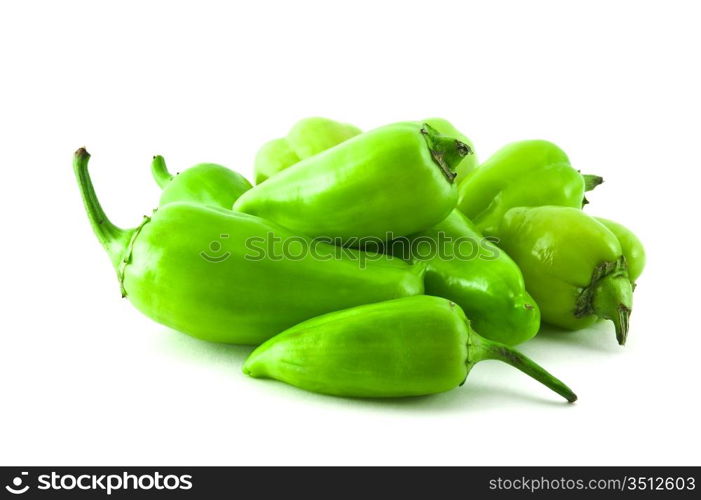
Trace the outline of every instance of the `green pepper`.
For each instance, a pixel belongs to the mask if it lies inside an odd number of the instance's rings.
[[[395,240],[391,245],[391,253],[397,255],[398,251],[413,262],[427,262],[427,268],[424,283],[425,293],[450,299],[459,305],[469,317],[475,330],[489,339],[511,345],[527,341],[537,333],[540,326],[540,311],[535,301],[526,290],[522,274],[515,262],[491,241],[483,237],[472,222],[456,209],[443,221],[429,230],[411,236],[408,247],[403,240]]]
[[[300,160],[308,158],[333,147],[349,139],[361,134],[361,130],[353,125],[339,122],[327,118],[317,117],[310,117],[299,121],[292,127],[287,136],[287,140],[291,148]]]
[[[263,145],[257,154],[254,167],[256,185],[260,183],[301,160],[315,155],[339,144],[361,133],[360,129],[352,125],[321,117],[310,117],[298,121],[289,132],[287,137],[273,140]]]
[[[456,167],[456,172],[455,183],[459,185],[466,176],[476,168],[478,160],[475,151],[474,146],[472,141],[458,130],[447,120],[440,118],[431,118],[420,121],[419,123],[426,123],[435,129],[441,134],[458,139],[469,147],[473,154],[464,157]]]
[[[399,397],[425,395],[447,391],[463,384],[471,368],[482,360],[492,359],[504,361],[539,381],[571,402],[577,397],[568,387],[525,356],[509,347],[480,337],[471,327],[469,321],[460,307],[446,299],[427,296],[416,296],[356,307],[311,319],[282,332],[254,350],[244,364],[243,371],[250,376],[273,378],[310,391],[339,396],[360,397]]]
[[[329,149],[361,133],[360,129],[352,125],[338,122],[330,119],[316,117],[300,120],[292,129],[286,138],[274,139],[264,144],[260,149],[257,155],[254,169],[257,184],[304,159]],[[476,167],[477,161],[472,141],[459,131],[447,120],[440,118],[430,118],[417,123],[426,123],[437,130],[440,134],[456,138],[467,145],[474,153],[463,158],[455,168],[456,174],[455,183],[459,184],[464,177]]]
[[[621,246],[623,254],[626,260],[629,277],[632,283],[636,283],[645,266],[646,260],[645,250],[642,243],[634,233],[623,225],[613,221],[599,217],[594,218],[607,227],[617,238]]]
[[[286,138],[278,138],[267,142],[259,149],[256,155],[254,165],[254,179],[256,184],[259,184],[283,170],[299,161],[299,159],[290,146]]]
[[[615,235],[604,225],[577,208],[545,206],[531,208],[519,207],[509,210],[505,215],[498,234],[500,245],[514,260],[522,270],[527,288],[540,307],[543,321],[568,329],[586,328],[600,318],[614,322],[618,342],[623,346],[627,337],[629,316],[632,309],[632,287],[621,245]]]
[[[237,198],[246,191],[252,188],[250,182],[241,175],[221,165],[210,163],[202,163],[194,166],[174,176],[168,170],[164,158],[159,155],[153,157],[151,169],[153,177],[163,190],[160,199],[160,206],[174,202],[186,201],[230,210]]]
[[[468,146],[456,139],[441,135],[430,126],[404,122],[379,128],[359,135],[321,153],[303,160],[243,194],[234,205],[234,209],[271,220],[297,233],[315,237],[321,236],[338,239],[344,244],[357,239],[369,237],[385,240],[391,235],[402,236],[429,228],[444,219],[455,206],[457,199],[454,168],[470,151]]]
[[[135,229],[121,229],[110,222],[100,205],[88,173],[89,154],[82,148],[75,153],[74,167],[87,213],[95,234],[107,252],[118,276],[122,291],[139,310],[157,322],[202,339],[226,343],[258,344],[280,331],[304,320],[324,313],[358,305],[423,293],[423,269],[382,254],[362,262],[364,254],[301,237],[258,217],[189,202],[174,202],[163,205]]]
[[[529,140],[510,144],[502,148],[466,177],[459,186],[458,208],[474,222],[482,233],[490,237],[497,233],[502,216],[511,208],[521,206],[534,206],[551,205],[581,208],[584,202],[584,193],[604,181],[601,177],[581,174],[571,166],[567,155],[557,146],[551,142],[540,140]]]

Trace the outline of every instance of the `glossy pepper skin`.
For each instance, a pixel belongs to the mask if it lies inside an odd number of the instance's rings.
[[[643,271],[646,261],[646,256],[643,244],[631,230],[621,224],[605,218],[597,217],[594,218],[608,228],[617,238],[621,246],[622,251],[626,261],[629,277],[632,283],[636,283]]]
[[[456,205],[457,189],[453,182],[455,165],[470,152],[469,147],[458,140],[441,135],[429,126],[405,121],[361,134],[319,154],[303,160],[243,194],[234,204],[234,209],[271,220],[297,233],[313,237],[338,238],[342,244],[361,238],[387,239],[388,235],[403,236],[429,228],[444,219]]]
[[[187,169],[175,175],[171,174],[163,157],[159,155],[153,157],[151,164],[151,174],[162,190],[159,206],[181,201],[203,204],[202,205],[230,210],[239,196],[253,187],[244,176],[217,163],[201,163]]]
[[[221,165],[210,163],[202,163],[187,169],[179,174],[173,175],[168,170],[164,158],[160,155],[154,156],[151,167],[152,175],[162,190],[160,205],[176,202],[187,202],[198,203],[206,206],[230,209],[241,194],[252,188],[250,182],[243,176]]]
[[[515,262],[492,242],[481,235],[473,223],[456,209],[443,221],[429,230],[415,234],[410,239],[410,248],[402,247],[403,255],[413,262],[426,261],[427,267],[424,281],[425,293],[450,299],[463,309],[475,330],[488,339],[511,345],[515,345],[527,341],[537,333],[540,326],[540,311],[535,301],[527,292],[522,274]],[[392,247],[398,246],[400,242],[394,241]],[[394,247],[391,254],[398,255]]]
[[[291,129],[286,137],[272,140],[262,146],[256,156],[254,167],[256,185],[260,183],[301,160],[315,155],[360,134],[361,130],[352,125],[321,117],[310,117],[298,121]]]
[[[488,236],[493,236],[497,233],[501,219],[510,208],[549,205],[582,208],[585,190],[592,189],[603,181],[599,176],[584,176],[572,167],[566,154],[557,146],[551,142],[540,140],[529,140],[512,143],[502,148],[476,169],[466,176],[459,186],[458,208],[473,221],[481,232]]]
[[[273,378],[309,391],[339,396],[358,397],[403,397],[440,393],[462,385],[474,364],[486,359],[498,359],[514,366],[547,386],[573,403],[577,397],[567,386],[529,359],[507,346],[484,339],[475,333],[461,308],[445,298],[416,296],[357,307],[310,319],[281,333],[254,350],[244,364],[243,371],[250,376]]]
[[[255,174],[257,184],[293,165],[303,159],[331,148],[361,133],[360,129],[352,125],[335,121],[330,119],[317,117],[304,119],[297,123],[292,129],[286,138],[275,139],[264,144],[256,155]],[[472,141],[459,131],[447,120],[440,118],[429,118],[416,123],[422,124],[426,123],[443,135],[456,138],[467,145],[473,153],[464,157],[455,168],[456,175],[454,183],[459,184],[464,177],[476,167],[477,160]]]
[[[540,306],[543,321],[568,329],[580,329],[590,325],[599,319],[611,320],[615,324],[617,340],[622,345],[626,342],[628,330],[628,321],[632,308],[632,287],[621,245],[615,235],[601,223],[577,208],[545,206],[528,208],[524,207],[513,208],[506,213],[499,232],[500,245],[514,260],[523,272],[527,289]]]
[[[477,167],[478,159],[477,155],[475,151],[473,142],[456,128],[451,122],[442,118],[428,118],[418,123],[426,123],[435,129],[441,134],[447,136],[456,138],[468,146],[472,152],[472,154],[465,156],[456,167],[456,172],[455,183],[459,185],[465,177]]]
[[[142,312],[159,323],[204,340],[229,343],[258,344],[284,329],[309,318],[331,311],[363,304],[423,293],[422,270],[387,256],[378,256],[359,265],[359,252],[339,254],[337,248],[315,241],[314,252],[302,253],[289,247],[289,241],[313,243],[269,222],[253,216],[187,202],[174,202],[161,206],[136,229],[121,229],[111,223],[100,206],[87,170],[89,155],[83,148],[75,154],[74,168],[93,230],[107,252],[118,275],[123,294]]]

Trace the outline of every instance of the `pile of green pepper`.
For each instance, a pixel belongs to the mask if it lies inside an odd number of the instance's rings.
[[[102,210],[88,171],[89,154],[82,147],[74,155],[74,169],[91,226],[112,261],[122,294],[147,316],[176,330],[207,341],[256,345],[242,369],[249,376],[274,378],[311,391],[347,397],[404,397],[442,392],[463,384],[474,363],[493,358],[513,365],[573,403],[577,396],[563,383],[512,347],[537,335],[542,321],[569,330],[585,328],[598,320],[612,321],[619,344],[627,340],[634,287],[645,265],[645,252],[639,239],[623,225],[584,213],[585,193],[603,182],[600,176],[580,174],[563,151],[551,142],[535,140],[510,143],[478,166],[473,143],[447,120],[436,118],[390,124],[367,132],[345,123],[315,116],[296,123],[286,136],[264,144],[254,160],[255,187],[242,175],[218,164],[202,163],[173,175],[161,155],[153,157],[151,173],[162,190],[158,207],[135,228],[116,227]]]

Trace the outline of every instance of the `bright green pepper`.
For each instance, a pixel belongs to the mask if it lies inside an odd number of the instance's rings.
[[[632,287],[621,245],[616,237],[607,227],[577,208],[545,206],[531,208],[519,207],[509,210],[505,215],[499,231],[500,246],[512,257],[522,270],[527,289],[539,304],[543,321],[568,329],[586,328],[600,318],[614,322],[618,343],[624,345],[627,336],[629,316],[632,309]]]
[[[278,138],[267,142],[259,149],[256,155],[254,163],[254,179],[256,184],[259,184],[295,163],[299,162],[299,158],[291,148],[286,138]]]
[[[357,307],[311,319],[282,332],[254,350],[244,364],[243,371],[250,376],[273,378],[310,391],[340,396],[361,397],[400,397],[432,394],[447,391],[463,384],[471,368],[481,360],[492,359],[504,361],[539,381],[571,402],[577,397],[568,387],[525,356],[505,345],[490,341],[476,334],[460,307],[446,299],[427,296],[417,296]]]
[[[315,237],[320,236],[339,239],[341,243],[369,237],[385,240],[390,236],[403,236],[429,228],[444,219],[455,206],[457,199],[454,168],[470,151],[468,146],[457,140],[439,134],[431,126],[405,122],[383,127],[361,134],[319,154],[303,160],[243,194],[234,205],[234,209],[271,220],[297,233]]]
[[[197,203],[209,206],[230,209],[241,194],[252,188],[250,182],[241,175],[223,166],[212,163],[201,163],[173,176],[168,170],[164,158],[158,155],[153,158],[151,169],[153,177],[163,190],[160,199],[160,205],[180,201]]]
[[[537,333],[540,326],[540,311],[535,301],[526,290],[522,274],[515,262],[492,242],[482,236],[471,221],[456,209],[443,221],[429,230],[411,236],[409,248],[405,245],[406,241],[396,240],[392,243],[392,254],[397,255],[397,249],[414,262],[420,261],[427,262],[427,270],[425,276],[425,293],[450,299],[459,305],[471,319],[472,325],[481,335],[495,341],[513,345],[527,341]]]
[[[83,148],[75,153],[74,167],[90,222],[97,237],[107,252],[118,275],[122,291],[140,311],[158,322],[201,339],[226,343],[258,344],[280,331],[304,320],[324,313],[361,304],[423,293],[423,270],[418,266],[413,267],[398,259],[382,255],[362,261],[363,253],[347,249],[342,249],[303,238],[258,217],[194,203],[176,202],[162,205],[136,229],[121,229],[111,223],[101,208],[87,170],[89,155]]]
[[[621,246],[624,257],[625,257],[629,276],[631,282],[636,283],[645,266],[646,260],[646,255],[642,243],[634,233],[623,225],[613,221],[598,217],[594,218],[607,227],[617,238]]]
[[[339,144],[361,133],[360,129],[350,124],[342,123],[330,119],[319,117],[313,117],[300,120],[292,128],[286,137],[270,141],[262,146],[256,157],[254,168],[256,185],[260,183],[301,160],[315,155]]]
[[[482,233],[490,237],[497,233],[502,216],[511,208],[521,206],[533,206],[552,205],[581,208],[584,202],[584,193],[604,181],[598,176],[584,176],[572,167],[566,154],[553,143],[541,140],[529,140],[510,144],[501,149],[466,177],[459,186],[458,208],[474,222]]]
[[[456,167],[456,172],[455,183],[459,185],[466,176],[476,168],[478,160],[472,141],[458,130],[447,120],[440,118],[431,118],[420,121],[419,123],[427,123],[441,134],[446,136],[453,137],[468,145],[473,154],[464,157]]]
[[[259,151],[256,157],[255,168],[257,184],[304,159],[329,149],[361,133],[360,129],[351,125],[324,118],[307,118],[297,123],[292,129],[286,138],[275,139],[264,144]],[[421,124],[426,123],[443,135],[456,138],[467,145],[473,153],[463,158],[455,168],[456,174],[455,183],[459,184],[464,177],[476,167],[477,161],[472,141],[459,131],[447,120],[440,118],[430,118],[417,122]]]

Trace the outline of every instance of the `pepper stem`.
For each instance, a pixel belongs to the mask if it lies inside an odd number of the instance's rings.
[[[518,351],[506,345],[483,338],[472,331],[470,335],[470,344],[468,347],[468,368],[478,362],[485,360],[499,360],[512,366],[538,381],[566,399],[567,401],[571,403],[577,400],[576,394],[565,384],[529,358]]]
[[[620,345],[624,345],[626,341],[629,328],[629,319],[632,309],[632,297],[633,289],[627,274],[612,274],[603,278],[595,284],[593,292],[592,305],[594,314],[603,319],[610,320],[614,323],[617,341]]]
[[[473,153],[471,149],[468,145],[457,139],[440,134],[437,130],[426,123],[422,125],[421,132],[425,138],[434,161],[440,167],[442,172],[448,181],[452,184],[457,174],[455,170],[464,157]]]
[[[118,227],[111,222],[103,211],[96,194],[88,170],[88,164],[90,155],[83,147],[75,151],[73,164],[74,170],[79,186],[87,214],[94,232],[100,242],[108,254],[114,267],[118,271],[135,229],[126,230]]]
[[[160,155],[153,156],[151,167],[151,172],[153,177],[161,189],[165,188],[166,185],[172,180],[174,176],[168,171],[164,158]]]
[[[584,181],[585,187],[585,191],[590,191],[592,190],[604,182],[603,177],[596,175],[586,174],[582,174]]]

